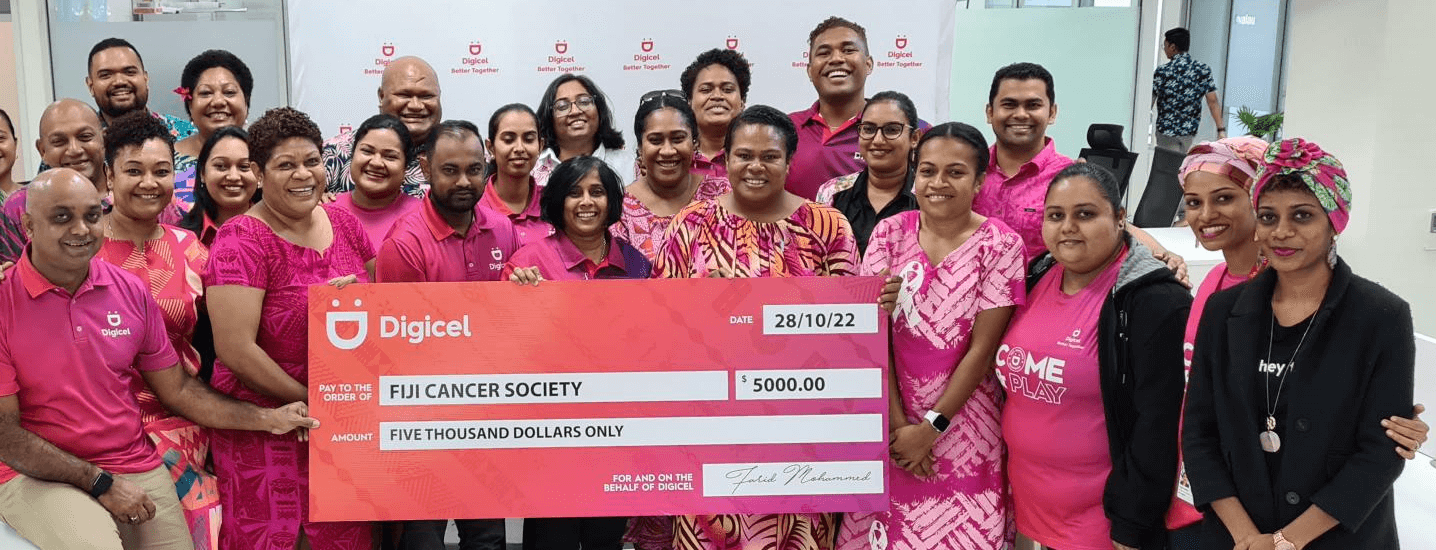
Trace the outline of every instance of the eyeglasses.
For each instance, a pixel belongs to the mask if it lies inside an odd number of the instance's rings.
[[[680,101],[688,101],[682,91],[670,89],[668,90],[657,90],[649,92],[640,97],[639,104],[640,106],[656,99],[664,97],[671,97],[679,100]]]
[[[861,139],[872,139],[881,131],[882,135],[889,140],[894,140],[900,138],[910,127],[909,125],[894,122],[879,126],[875,124],[867,123],[863,123],[858,126],[858,132]]]
[[[554,111],[561,114],[568,112],[572,107],[576,106],[581,109],[586,110],[593,108],[595,102],[592,96],[586,95],[582,95],[577,97],[573,102],[566,99],[560,100],[554,103]]]

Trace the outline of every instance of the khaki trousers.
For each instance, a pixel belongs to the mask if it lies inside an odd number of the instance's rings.
[[[44,550],[193,550],[192,540],[171,477],[163,466],[147,472],[114,475],[140,486],[156,506],[155,518],[140,525],[119,524],[99,502],[72,485],[38,480],[22,475],[0,485],[0,517],[22,536]]]

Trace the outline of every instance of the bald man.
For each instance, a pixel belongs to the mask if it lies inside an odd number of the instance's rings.
[[[380,113],[398,117],[408,129],[414,144],[424,143],[430,132],[442,119],[439,84],[437,74],[428,63],[417,57],[408,56],[396,59],[387,66],[383,73],[378,95]],[[330,193],[340,193],[353,190],[355,185],[350,174],[354,143],[353,131],[349,131],[327,140],[321,149],[328,179],[326,190]],[[419,167],[417,155],[412,155],[406,169],[406,174],[402,189],[408,195],[422,197],[429,186]]]
[[[40,121],[39,136],[34,143],[42,159],[41,172],[54,167],[70,168],[90,181],[99,193],[106,213],[110,210],[109,186],[104,169],[104,143],[101,119],[93,109],[83,102],[75,99],[65,98],[51,104],[43,111]],[[26,186],[16,191],[0,207],[0,262],[16,260],[27,241],[21,222],[28,195]],[[185,213],[182,202],[175,201],[160,214],[159,223],[177,224]]]
[[[302,401],[270,410],[223,396],[183,371],[168,339],[162,315],[145,282],[117,266],[96,258],[103,239],[101,195],[84,175],[65,167],[42,172],[32,183],[23,223],[32,240],[27,252],[0,282],[0,516],[25,538],[42,548],[188,550],[193,547],[172,478],[143,428],[132,384],[141,379],[167,408],[200,425],[222,429],[262,430],[277,434],[317,427]]]
[[[52,168],[70,168],[82,174],[98,188],[103,196],[109,191],[103,168],[104,156],[103,131],[100,117],[90,106],[76,99],[63,98],[47,106],[40,119],[39,132],[35,145],[45,165],[41,170]]]
[[[71,169],[89,181],[102,198],[108,196],[108,185],[103,168],[104,160],[103,136],[99,117],[93,109],[79,100],[66,98],[55,102],[46,107],[41,116],[39,136],[34,143],[43,161],[40,170],[46,170],[53,166]],[[0,208],[0,261],[15,261],[28,241],[20,220],[25,210],[30,186],[25,186],[13,193]]]

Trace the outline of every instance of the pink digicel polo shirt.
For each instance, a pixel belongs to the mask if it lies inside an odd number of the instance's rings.
[[[543,187],[534,183],[530,179],[532,194],[527,206],[522,212],[514,213],[499,197],[493,188],[495,176],[490,176],[485,185],[484,191],[479,202],[479,207],[499,216],[505,217],[511,222],[520,244],[525,245],[542,239],[554,233],[554,228],[548,223],[542,220],[539,202]]]
[[[809,200],[813,200],[822,184],[833,178],[860,171],[866,166],[859,151],[859,139],[857,127],[861,120],[861,114],[841,124],[837,131],[833,131],[819,113],[819,103],[815,101],[811,108],[789,114],[798,134],[798,147],[791,160],[786,190]]]
[[[727,156],[725,151],[719,151],[715,156],[710,159],[701,152],[695,150],[693,164],[690,171],[708,176],[727,178],[727,169],[726,164]]]
[[[17,395],[21,426],[74,456],[113,473],[140,473],[162,465],[154,445],[144,433],[131,383],[145,371],[158,371],[178,365],[179,359],[168,341],[162,314],[142,281],[118,267],[97,258],[91,259],[89,276],[74,294],[49,282],[29,261],[28,249],[0,283],[0,395]],[[17,476],[16,472],[0,463],[0,484]]]
[[[506,265],[503,274],[505,279],[518,267],[537,267],[544,279],[554,281],[633,278],[644,279],[651,277],[651,263],[639,252],[625,241],[617,237],[610,237],[608,254],[601,262],[595,263],[584,255],[571,240],[562,234],[556,233],[539,241],[523,246]]]
[[[520,246],[513,227],[507,218],[492,213],[481,206],[475,206],[474,221],[466,234],[461,235],[454,231],[436,210],[431,200],[424,199],[421,206],[395,222],[379,250],[376,262],[376,278],[378,282],[455,282],[499,280],[505,263]]]
[[[1053,177],[1060,171],[1074,163],[1071,159],[1055,151],[1054,141],[1048,137],[1045,147],[1031,160],[1021,166],[1016,174],[1008,175],[1003,172],[997,160],[997,144],[990,148],[990,161],[983,183],[974,199],[972,210],[980,215],[999,219],[1017,232],[1023,238],[1025,259],[1029,261],[1046,250],[1041,231],[1046,191]]]

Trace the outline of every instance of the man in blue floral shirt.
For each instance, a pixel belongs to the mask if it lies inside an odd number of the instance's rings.
[[[88,59],[88,72],[85,81],[99,111],[102,125],[106,126],[112,121],[132,111],[148,109],[149,87],[148,75],[139,53],[130,42],[119,38],[108,38],[94,44]],[[196,133],[196,127],[188,120],[166,114],[151,112],[153,116],[164,123],[176,140],[182,139]]]
[[[416,150],[427,141],[430,131],[442,121],[441,92],[436,71],[422,58],[409,56],[395,59],[384,69],[378,90],[379,112],[399,118],[408,129]],[[356,188],[351,173],[354,145],[354,129],[341,132],[323,143],[320,155],[327,171],[326,192],[334,194],[352,191]],[[405,194],[423,198],[430,186],[419,165],[419,154],[411,154],[401,189]]]
[[[1226,138],[1225,125],[1210,68],[1206,65],[1192,59],[1188,52],[1190,41],[1190,31],[1179,27],[1165,32],[1164,54],[1171,60],[1155,70],[1153,84],[1153,100],[1158,112],[1157,127],[1157,145],[1161,147],[1187,153],[1200,126],[1201,104],[1203,97],[1217,128],[1218,138]]]

